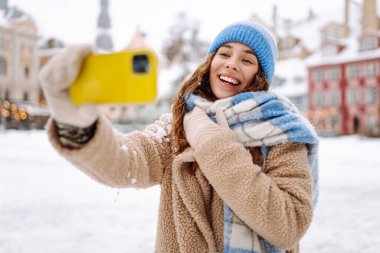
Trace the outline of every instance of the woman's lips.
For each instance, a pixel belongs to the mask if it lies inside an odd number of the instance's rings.
[[[220,76],[219,74],[219,79],[223,85],[230,88],[231,87],[235,87],[240,86],[238,85],[242,82],[236,78],[230,75],[222,74]]]

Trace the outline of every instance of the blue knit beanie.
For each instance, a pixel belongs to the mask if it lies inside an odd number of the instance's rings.
[[[235,23],[223,29],[217,36],[212,43],[208,51],[208,55],[218,50],[221,45],[231,42],[238,42],[243,43],[250,47],[256,56],[269,82],[271,83],[273,79],[276,59],[278,54],[277,47],[275,40],[272,34],[263,26],[256,23],[241,22],[239,23]]]

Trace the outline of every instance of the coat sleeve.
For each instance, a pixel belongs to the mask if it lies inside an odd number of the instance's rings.
[[[277,145],[270,149],[265,165],[264,173],[261,167],[254,164],[249,152],[237,139],[235,133],[228,129],[224,134],[207,139],[195,152],[195,157],[200,168],[217,193],[239,218],[247,224],[252,230],[277,247],[284,249],[290,249],[295,247],[309,226],[312,218],[312,180],[308,162],[306,145],[301,143],[289,143]]]
[[[170,142],[169,135],[171,127],[171,116],[166,114],[153,124],[149,126],[143,131],[134,131],[128,134],[122,133],[113,128],[110,122],[104,117],[99,117],[95,134],[91,140],[79,149],[69,149],[61,144],[57,135],[56,126],[51,118],[47,125],[48,136],[52,145],[58,152],[61,155],[90,177],[103,184],[118,188],[125,187],[146,188],[160,183],[163,175],[164,170],[170,163]]]

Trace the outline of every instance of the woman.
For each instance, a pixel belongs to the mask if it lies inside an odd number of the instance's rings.
[[[40,76],[42,85],[52,116],[47,126],[50,141],[58,152],[95,180],[114,187],[130,187],[145,188],[160,183],[161,191],[156,248],[158,252],[298,252],[299,241],[310,225],[313,209],[317,196],[317,172],[316,153],[318,141],[315,133],[305,119],[301,117],[289,101],[268,91],[274,72],[277,50],[273,37],[265,28],[257,24],[237,23],[223,29],[212,43],[206,60],[182,86],[174,100],[172,115],[166,115],[143,131],[135,131],[127,135],[114,131],[110,123],[91,104],[77,108],[69,101],[68,88],[77,76],[83,58],[92,52],[90,47],[83,45],[68,48],[53,58],[42,71]]]

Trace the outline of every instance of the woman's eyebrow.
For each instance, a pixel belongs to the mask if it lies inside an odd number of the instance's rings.
[[[224,44],[221,46],[219,47],[225,47],[231,49],[232,47],[232,46],[228,44]]]
[[[248,49],[246,50],[244,50],[244,52],[250,54],[255,55],[253,51]]]
[[[256,56],[254,52],[250,49],[245,49],[247,50],[241,50],[245,53],[251,54],[255,56]],[[230,49],[232,49],[232,46],[229,44],[222,44],[224,45],[220,46],[220,48],[224,47]]]

